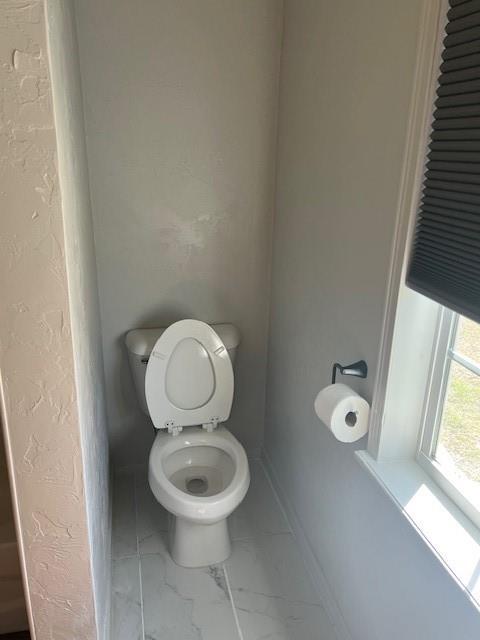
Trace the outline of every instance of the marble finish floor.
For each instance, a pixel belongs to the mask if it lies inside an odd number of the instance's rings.
[[[112,640],[336,640],[336,636],[304,565],[297,546],[260,462],[250,462],[252,481],[247,497],[228,521],[233,544],[232,556],[224,563],[200,569],[186,569],[178,566],[171,560],[166,547],[167,514],[152,496],[144,470],[116,476],[114,488],[112,560],[113,599],[112,604]]]

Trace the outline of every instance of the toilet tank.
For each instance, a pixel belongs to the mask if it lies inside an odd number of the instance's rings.
[[[165,330],[165,328],[155,328],[151,329],[135,329],[128,332],[125,337],[125,343],[127,348],[129,363],[133,378],[135,389],[142,411],[149,416],[145,395],[145,377],[146,369],[149,357],[156,342]],[[235,362],[236,353],[240,340],[240,335],[238,330],[234,325],[225,323],[226,324],[214,324],[210,325],[218,335],[224,344],[227,350],[233,366]]]

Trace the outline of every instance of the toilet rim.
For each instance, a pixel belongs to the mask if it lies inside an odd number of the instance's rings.
[[[200,431],[182,438],[181,436],[171,437],[154,452],[154,447],[152,447],[151,458],[156,456],[156,460],[150,459],[150,464],[154,463],[155,473],[158,479],[166,482],[170,490],[169,493],[178,497],[183,501],[185,497],[189,498],[197,504],[202,502],[207,503],[218,500],[232,492],[232,485],[238,484],[238,479],[244,473],[241,462],[244,456],[248,470],[248,463],[245,452],[239,443],[234,443],[214,432],[205,436]],[[230,457],[234,466],[234,472],[232,478],[227,486],[220,492],[211,496],[198,496],[187,494],[176,487],[164,471],[164,461],[171,455],[180,449],[203,446],[220,449]]]
[[[244,497],[248,489],[250,476],[247,456],[241,444],[225,429],[219,428],[215,432],[206,434],[200,431],[183,433],[178,436],[167,436],[160,434],[161,439],[160,444],[155,445],[159,436],[156,438],[150,454],[149,465],[149,479],[151,488],[154,494],[168,503],[164,506],[175,514],[185,518],[207,519],[211,516],[221,518],[223,511],[230,513]],[[230,456],[234,465],[234,474],[228,485],[220,492],[210,496],[198,496],[185,493],[176,487],[165,473],[163,464],[166,458],[173,453],[183,448],[197,446],[206,446],[220,449]]]

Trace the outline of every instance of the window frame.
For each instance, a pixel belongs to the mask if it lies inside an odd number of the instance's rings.
[[[405,276],[420,194],[440,60],[441,42],[449,7],[446,0],[423,0],[414,77],[396,211],[382,327],[379,339],[379,350],[373,389],[363,383],[360,388],[371,401],[367,450],[358,449],[355,453],[357,461],[381,488],[446,571],[480,610],[480,528],[466,515],[422,466],[417,459],[419,431],[422,425],[436,328],[438,324],[440,305],[406,287]]]
[[[442,41],[449,8],[448,0],[424,0],[421,21],[413,88],[399,191],[382,329],[380,340],[379,358],[372,396],[367,452],[375,461],[415,460],[422,416],[424,399],[423,387],[428,384],[425,358],[431,358],[430,344],[427,348],[429,354],[408,358],[404,357],[410,347],[419,354],[429,339],[431,328],[436,326],[439,305],[406,287],[406,276],[422,185],[438,79],[438,70],[441,63]],[[406,411],[396,399],[396,390],[399,384],[415,399],[415,407]],[[418,379],[414,381],[405,380],[401,370],[408,364],[418,368]],[[410,317],[420,321],[416,331],[406,325]]]
[[[455,350],[455,343],[460,316],[455,311],[439,306],[437,325],[427,389],[425,396],[425,406],[421,425],[419,431],[419,439],[417,457],[417,461],[439,486],[476,525],[480,529],[480,503],[471,496],[470,487],[435,459],[435,455],[448,388],[450,370],[452,363],[456,363],[480,377],[480,369],[476,363],[467,359]]]
[[[371,406],[367,453],[377,463],[415,462],[480,531],[480,516],[477,509],[463,494],[432,457],[433,431],[437,422],[433,400],[435,393],[445,395],[447,378],[439,363],[440,353],[452,335],[452,321],[456,314],[406,286],[406,276],[420,198],[438,79],[438,72],[441,62],[442,43],[449,5],[448,0],[425,0],[415,77],[399,195],[384,317],[380,342],[380,352]],[[409,403],[401,402],[405,397],[409,398]]]

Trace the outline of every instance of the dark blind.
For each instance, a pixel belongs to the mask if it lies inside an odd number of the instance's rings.
[[[407,279],[407,285],[452,309],[480,322],[480,0],[451,0],[443,47],[442,58],[424,177],[422,196],[417,218]]]

